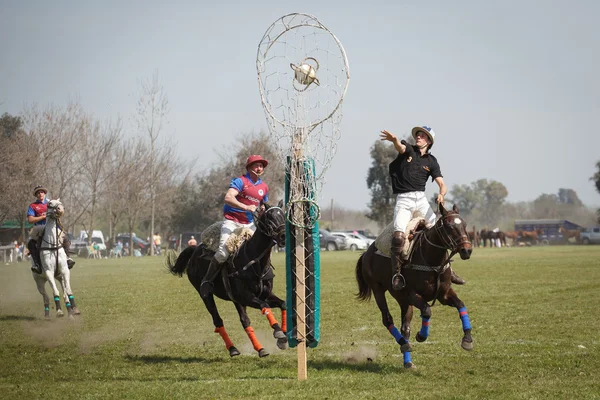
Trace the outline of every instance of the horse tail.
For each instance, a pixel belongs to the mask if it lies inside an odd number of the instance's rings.
[[[364,266],[363,261],[364,257],[366,253],[363,253],[359,258],[357,262],[356,269],[356,279],[358,284],[359,292],[355,295],[359,301],[365,301],[370,300],[372,294],[372,290],[364,278],[362,271]]]
[[[174,264],[173,262],[173,258],[168,257],[166,261],[166,265],[170,273],[182,277],[186,270],[190,259],[192,255],[196,248],[196,246],[189,246],[183,250],[177,258]]]

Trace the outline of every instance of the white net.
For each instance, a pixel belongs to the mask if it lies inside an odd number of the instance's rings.
[[[269,129],[283,164],[287,166],[290,179],[290,191],[287,216],[295,226],[311,226],[318,218],[318,208],[315,197],[324,182],[323,177],[335,153],[336,143],[340,136],[341,107],[349,82],[349,68],[346,54],[339,40],[313,16],[305,14],[290,14],[279,19],[267,30],[259,45],[257,57],[257,68],[260,93]],[[303,202],[309,203],[302,213],[293,212],[294,205]]]

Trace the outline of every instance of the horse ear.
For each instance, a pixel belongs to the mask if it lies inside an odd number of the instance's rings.
[[[263,203],[264,209],[267,210],[271,207],[268,203],[264,202],[266,203]]]
[[[441,202],[439,203],[438,204],[438,208],[441,215],[444,216],[446,215],[447,211]]]
[[[459,213],[459,209],[457,205],[455,203],[453,206],[453,211],[457,213]]]
[[[278,202],[277,207],[282,208],[283,208],[284,204],[283,199],[282,199]]]

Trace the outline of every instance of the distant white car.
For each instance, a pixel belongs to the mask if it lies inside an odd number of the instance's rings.
[[[366,250],[370,244],[367,238],[361,238],[362,235],[358,235],[353,233],[343,232],[331,232],[332,235],[344,238],[345,242],[346,242],[347,248],[353,251],[360,250]]]
[[[353,233],[347,232],[349,233],[351,237],[363,240],[367,243],[367,247],[371,245],[375,240],[375,239],[367,237],[359,233]]]

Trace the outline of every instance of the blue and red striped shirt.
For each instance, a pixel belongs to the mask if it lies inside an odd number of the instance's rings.
[[[268,186],[260,178],[254,183],[250,178],[250,173],[233,179],[232,180],[228,188],[233,188],[239,192],[236,198],[240,203],[247,205],[254,205],[258,208],[263,203],[268,201]],[[233,221],[244,224],[248,224],[253,222],[253,217],[251,212],[247,211],[225,204],[224,207],[224,218]]]

